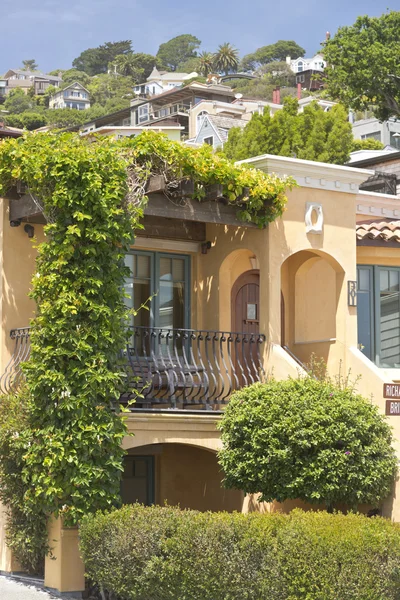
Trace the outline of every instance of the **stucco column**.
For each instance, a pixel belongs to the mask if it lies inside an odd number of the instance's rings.
[[[47,588],[54,589],[61,593],[76,593],[76,597],[81,597],[81,593],[85,588],[84,565],[79,553],[79,537],[78,528],[65,528],[60,518],[50,518],[48,526],[48,542],[51,549],[51,556],[46,556],[45,563],[45,576],[44,583]]]
[[[15,559],[13,551],[7,546],[6,541],[6,530],[7,520],[6,509],[4,505],[0,503],[0,572],[8,573],[21,571],[21,568],[17,560]]]

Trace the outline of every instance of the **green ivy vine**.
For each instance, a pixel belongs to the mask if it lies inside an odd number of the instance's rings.
[[[40,201],[48,222],[45,227],[46,241],[39,245],[31,296],[37,304],[37,315],[32,322],[30,361],[24,366],[30,399],[28,424],[21,433],[18,443],[24,449],[20,476],[25,490],[22,510],[33,519],[38,515],[62,515],[67,526],[79,523],[83,515],[118,504],[123,457],[122,441],[127,432],[124,416],[118,409],[118,401],[124,384],[118,357],[126,342],[124,323],[126,311],[122,289],[126,272],[124,258],[143,213],[145,184],[151,174],[162,174],[169,183],[190,177],[195,183],[195,197],[201,202],[207,185],[214,183],[222,185],[229,202],[237,205],[241,218],[262,226],[281,215],[286,201],[285,190],[295,183],[252,169],[234,165],[208,148],[192,149],[151,131],[136,138],[117,141],[108,138],[89,143],[75,134],[28,134],[23,138],[4,141],[0,145],[0,196],[4,196],[17,181],[24,181],[31,194]]]

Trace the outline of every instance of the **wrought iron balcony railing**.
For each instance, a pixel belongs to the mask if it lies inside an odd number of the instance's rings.
[[[3,373],[0,378],[0,393],[8,393],[18,388],[23,378],[23,373],[21,367],[22,363],[28,360],[30,355],[30,327],[11,329],[10,338],[15,341],[14,351]]]
[[[261,355],[261,348],[265,341],[265,335],[217,331],[161,328],[131,327],[129,331],[130,335],[121,363],[126,383],[120,400],[127,403],[132,399],[136,399],[131,408],[184,408],[218,410],[220,406],[227,403],[233,391],[264,379],[264,372]],[[15,340],[15,351],[0,380],[0,388],[3,393],[9,392],[20,384],[23,376],[20,364],[29,359],[30,348],[29,341],[29,327],[11,331],[11,338]]]

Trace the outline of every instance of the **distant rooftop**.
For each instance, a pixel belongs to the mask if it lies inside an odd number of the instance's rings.
[[[399,150],[390,146],[386,146],[384,149],[378,150],[359,150],[355,151],[350,154],[350,159],[347,163],[351,165],[364,163],[369,164],[374,162],[378,162],[391,159],[400,158],[400,154]]]

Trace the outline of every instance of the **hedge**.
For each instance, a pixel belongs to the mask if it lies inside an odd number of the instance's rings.
[[[133,505],[105,514],[100,512],[83,520],[80,532],[80,546],[88,577],[106,591],[123,600],[286,600],[400,600],[400,526],[380,517],[368,518],[358,514],[333,514],[295,510],[290,515],[276,514],[203,513],[176,508]]]

